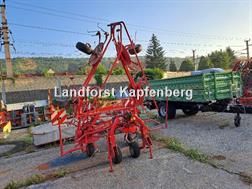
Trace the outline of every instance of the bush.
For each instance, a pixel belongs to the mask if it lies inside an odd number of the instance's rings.
[[[102,85],[103,81],[102,76],[102,74],[95,74],[94,79],[95,77],[96,83],[98,86]]]
[[[151,69],[149,68],[147,69],[145,69],[144,72],[148,80],[162,79],[164,74],[164,72],[158,68]],[[140,79],[138,78],[142,77],[142,72],[138,72],[136,75],[135,80]]]
[[[123,68],[115,68],[112,73],[114,75],[123,75],[125,73]]]
[[[78,75],[83,75],[87,74],[86,69],[85,67],[81,67],[81,69],[80,67],[76,73]]]
[[[107,74],[108,71],[107,70],[103,64],[99,64],[96,71],[96,74],[100,74],[103,75]]]
[[[191,60],[189,59],[187,59],[183,61],[180,67],[180,71],[193,71],[194,70],[194,66]]]

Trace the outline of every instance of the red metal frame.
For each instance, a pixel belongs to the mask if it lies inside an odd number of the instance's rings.
[[[243,84],[243,96],[239,99],[239,103],[245,106],[252,106],[252,58],[249,60],[240,60],[236,62],[233,68],[233,71],[240,71],[242,76]]]
[[[67,151],[64,151],[61,125],[59,125],[60,141],[60,152],[61,156],[79,150],[85,152],[87,144],[94,144],[96,147],[96,142],[105,135],[107,140],[108,152],[108,158],[110,167],[110,171],[113,171],[112,164],[112,158],[115,157],[115,153],[117,148],[115,131],[118,130],[126,135],[140,133],[142,141],[141,149],[147,147],[149,150],[150,158],[152,158],[152,143],[149,132],[149,129],[145,122],[139,116],[140,113],[139,106],[143,106],[144,97],[139,99],[132,97],[117,100],[109,105],[103,106],[98,97],[91,98],[80,97],[73,99],[74,105],[73,109],[74,111],[74,118],[68,122],[68,125],[76,127],[75,140],[75,147]],[[88,87],[96,71],[99,64],[101,63],[102,59],[110,44],[114,43],[117,52],[117,56],[110,69],[103,83],[100,87],[103,90],[113,70],[118,63],[120,61],[129,81],[129,89],[140,89],[146,85],[147,85],[147,80],[144,73],[142,64],[137,55],[134,44],[131,38],[124,22],[116,22],[108,25],[110,28],[110,34],[105,34],[104,48],[100,54],[92,54],[89,62],[92,68],[83,84],[83,87]],[[130,73],[130,67],[131,63],[138,67],[143,74],[143,78],[139,82],[135,82],[134,79]],[[133,62],[128,51],[130,49],[134,49],[135,53],[136,62]],[[123,34],[125,33],[130,44],[126,45],[123,44]],[[53,110],[53,104],[52,106],[51,110]],[[129,117],[125,115],[130,115]]]

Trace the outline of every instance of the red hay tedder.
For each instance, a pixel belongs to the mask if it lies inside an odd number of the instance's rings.
[[[233,68],[233,71],[237,71],[241,72],[243,84],[243,96],[239,99],[239,103],[245,106],[252,106],[252,58],[249,59],[251,60],[240,60],[236,62]]]
[[[143,104],[144,98],[129,97],[117,100],[107,101],[106,103],[98,97],[78,97],[72,99],[73,109],[73,118],[68,120],[68,125],[76,127],[75,133],[74,148],[64,152],[62,135],[61,124],[65,118],[65,115],[61,109],[62,116],[57,117],[60,135],[61,156],[79,150],[85,152],[89,157],[93,156],[97,148],[96,142],[104,136],[106,139],[108,150],[108,158],[110,167],[110,171],[113,171],[112,163],[117,164],[122,161],[122,153],[119,147],[116,143],[116,132],[124,133],[124,138],[129,147],[130,154],[134,158],[140,157],[140,149],[148,148],[151,159],[152,157],[152,143],[148,126],[146,125],[147,121],[140,118],[141,111],[140,108],[144,108]],[[131,38],[124,22],[117,22],[107,25],[110,29],[110,33],[98,31],[96,34],[99,38],[99,42],[93,51],[90,45],[79,42],[76,44],[76,48],[90,56],[89,63],[92,67],[88,75],[83,84],[84,88],[88,87],[97,70],[98,66],[102,61],[104,55],[110,45],[114,44],[117,54],[117,55],[103,83],[99,86],[91,87],[103,90],[113,70],[120,62],[128,78],[129,82],[128,89],[132,89],[137,90],[142,88],[147,85],[147,80],[144,73],[142,64],[137,55],[141,50],[141,45],[135,45]],[[143,76],[141,80],[136,82],[130,72],[133,68],[142,71]],[[142,142],[138,144],[137,139],[139,135],[142,141]],[[55,107],[51,104],[51,110],[54,111]],[[125,45],[122,41],[126,41],[130,44]],[[102,33],[105,39],[101,42]],[[122,36],[126,34],[126,39]]]

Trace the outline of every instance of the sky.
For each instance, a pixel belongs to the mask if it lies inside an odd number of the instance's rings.
[[[94,47],[97,42],[97,37],[93,37],[88,31],[93,31],[98,30],[97,24],[105,30],[108,30],[107,24],[111,22],[124,21],[127,25],[133,39],[137,43],[142,44],[143,50],[140,55],[145,55],[150,38],[153,33],[157,36],[166,53],[166,56],[173,57],[181,57],[192,56],[192,49],[196,49],[196,56],[205,55],[215,50],[225,49],[228,45],[236,51],[238,56],[244,53],[245,44],[244,40],[252,37],[252,0],[135,0],[42,0],[6,0],[7,5],[6,10],[9,27],[12,33],[15,44],[16,52],[12,49],[12,57],[41,56],[87,57],[75,49],[75,45],[77,41],[88,42]],[[105,56],[114,56],[115,52],[112,46]]]

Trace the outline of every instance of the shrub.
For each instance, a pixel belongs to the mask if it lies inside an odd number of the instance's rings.
[[[123,75],[125,73],[123,68],[115,68],[112,73],[114,75]]]
[[[151,69],[149,68],[147,69],[145,69],[144,72],[148,80],[161,79],[163,78],[164,72],[158,68]],[[138,72],[136,75],[135,80],[140,79],[138,78],[142,77],[142,72]]]

